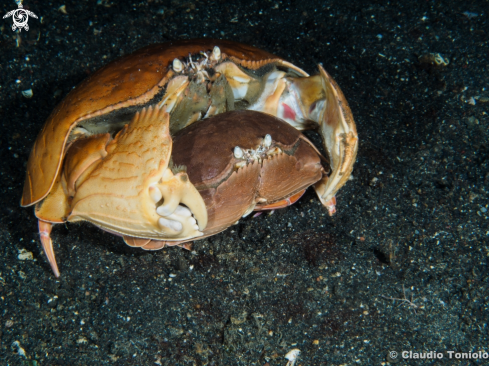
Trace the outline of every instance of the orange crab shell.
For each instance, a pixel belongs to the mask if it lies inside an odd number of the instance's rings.
[[[61,167],[63,158],[70,133],[77,124],[85,120],[116,113],[120,110],[133,107],[132,113],[149,104],[163,91],[167,82],[174,74],[170,67],[172,61],[204,50],[210,50],[217,45],[223,54],[249,68],[257,68],[268,62],[274,62],[295,70],[299,75],[308,76],[304,71],[274,55],[254,47],[230,41],[207,39],[189,40],[151,45],[114,61],[96,72],[72,90],[52,112],[37,138],[31,151],[27,166],[26,180],[21,201],[21,206],[29,206],[42,200],[51,190]]]

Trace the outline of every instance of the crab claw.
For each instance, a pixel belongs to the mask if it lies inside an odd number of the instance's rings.
[[[207,224],[207,211],[202,197],[190,181],[185,172],[173,172],[170,161],[172,149],[172,141],[169,131],[169,115],[164,108],[148,107],[137,113],[133,119],[114,139],[107,148],[108,154],[83,182],[79,183],[77,190],[72,202],[72,210],[67,221],[87,220],[104,229],[130,237],[169,241],[181,241],[201,236]]]
[[[166,232],[169,238],[176,237],[188,238],[202,235],[202,231],[207,226],[207,211],[203,200],[198,192],[190,181],[187,174],[183,172],[174,175],[168,170],[157,187],[162,194],[163,200],[163,204],[156,208],[156,213],[161,216],[158,220],[159,225],[167,230]],[[192,210],[186,207],[192,207]]]
[[[330,176],[322,180],[315,185],[315,189],[323,205],[327,206],[330,212],[334,212],[335,196],[336,192],[346,183],[351,174],[355,160],[358,148],[358,137],[352,113],[346,100],[341,90],[336,83],[324,69],[320,64],[319,66],[322,86],[326,96],[324,107],[320,115],[320,131],[331,160],[331,166],[332,172]]]
[[[310,77],[294,78],[287,79],[287,92],[282,94],[277,110],[277,115],[298,129],[308,128],[308,121],[312,121],[317,123],[330,159],[331,174],[326,176],[315,185],[315,189],[321,201],[332,215],[335,211],[335,194],[347,181],[351,173],[358,148],[358,137],[354,120],[347,102],[341,90],[331,76],[319,65],[319,75]]]

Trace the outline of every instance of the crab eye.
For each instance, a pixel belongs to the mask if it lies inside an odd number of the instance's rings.
[[[272,138],[271,135],[267,134],[264,139],[264,143],[263,141],[264,146],[268,148],[269,147],[270,147],[272,142]]]

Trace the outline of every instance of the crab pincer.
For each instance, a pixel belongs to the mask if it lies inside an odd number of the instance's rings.
[[[69,147],[60,176],[56,181],[56,186],[46,198],[35,206],[38,219],[43,247],[55,274],[59,275],[54,257],[50,233],[52,223],[88,221],[105,230],[124,237],[125,242],[130,245],[154,250],[155,244],[150,241],[180,242],[200,236],[207,223],[207,212],[201,196],[192,184],[185,172],[173,172],[171,163],[172,141],[169,132],[169,117],[164,108],[148,107],[137,113],[131,122],[127,125],[112,139],[105,135],[98,135],[77,140]]]

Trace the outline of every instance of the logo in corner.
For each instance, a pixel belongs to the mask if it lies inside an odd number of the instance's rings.
[[[19,29],[20,32],[23,28],[27,31],[29,30],[28,21],[29,16],[30,16],[37,19],[37,15],[32,12],[28,10],[23,9],[23,5],[20,1],[18,4],[18,9],[13,10],[9,12],[4,16],[3,17],[4,19],[12,16],[13,22],[12,30],[14,31],[18,29]]]

